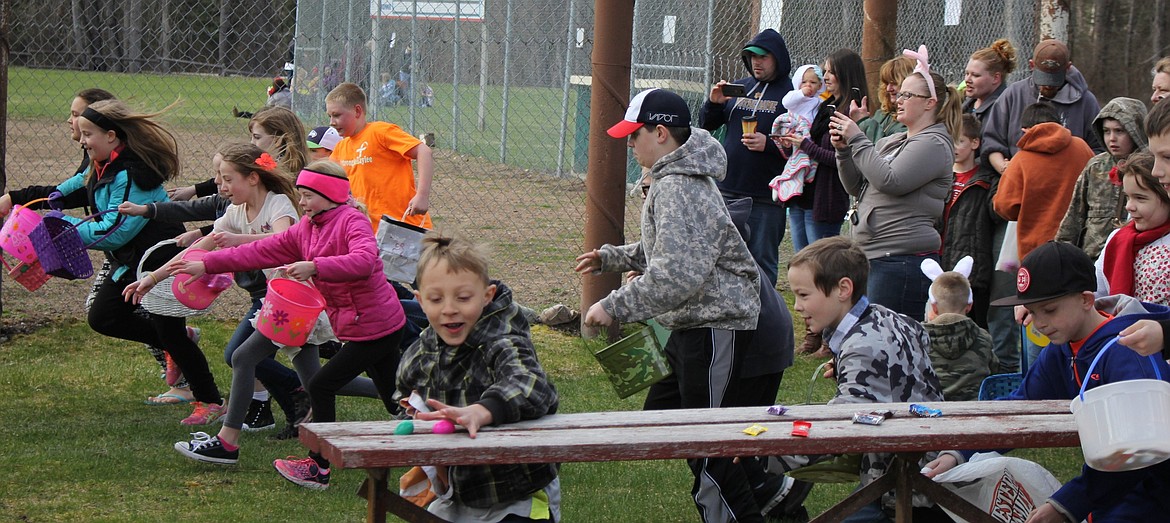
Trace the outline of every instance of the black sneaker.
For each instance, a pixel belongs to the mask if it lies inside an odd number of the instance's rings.
[[[777,490],[766,502],[761,505],[761,513],[765,518],[776,519],[798,514],[803,508],[803,504],[813,487],[813,483],[793,479],[788,476],[782,476],[783,481]]]
[[[286,420],[289,425],[297,425],[306,422],[311,413],[311,404],[309,394],[302,388],[293,393],[295,408],[294,418]]]
[[[270,408],[271,402],[252,399],[241,430],[252,432],[269,429],[275,427],[275,421]]]
[[[275,440],[285,440],[294,439],[299,436],[299,427],[293,423],[285,424],[285,427],[279,431],[269,436],[270,439]]]
[[[224,448],[218,437],[212,437],[203,432],[190,433],[195,438],[189,442],[176,442],[173,447],[180,453],[193,460],[218,464],[236,464],[238,460],[239,450],[229,451]]]

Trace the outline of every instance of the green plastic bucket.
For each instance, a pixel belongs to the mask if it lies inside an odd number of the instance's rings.
[[[596,358],[607,374],[619,398],[626,398],[644,389],[670,375],[671,370],[655,333],[651,327],[644,327],[637,332],[595,353]]]

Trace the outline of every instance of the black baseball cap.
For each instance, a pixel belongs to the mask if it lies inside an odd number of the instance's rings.
[[[1097,287],[1094,263],[1081,249],[1069,243],[1049,241],[1030,252],[1022,261],[1017,273],[1016,284],[1016,295],[995,300],[990,304],[999,307],[1031,304],[1085,291],[1094,292]]]
[[[632,99],[623,119],[608,129],[607,133],[614,138],[625,138],[644,125],[662,125],[668,127],[690,127],[691,119],[689,107],[683,98],[674,92],[659,88],[653,88],[639,93]]]

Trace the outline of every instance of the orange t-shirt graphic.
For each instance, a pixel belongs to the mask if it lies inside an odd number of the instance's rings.
[[[367,206],[373,227],[376,232],[382,215],[386,215],[396,220],[400,220],[417,191],[412,162],[407,153],[422,142],[395,125],[385,122],[369,122],[362,130],[350,137],[343,138],[334,149],[331,159],[343,166],[349,178],[352,195]],[[433,226],[429,213],[407,216],[405,222],[429,229]]]

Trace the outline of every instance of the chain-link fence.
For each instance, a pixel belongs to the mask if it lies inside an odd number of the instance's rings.
[[[337,83],[350,80],[366,88],[371,118],[397,123],[413,135],[433,135],[437,159],[431,209],[438,227],[458,229],[492,246],[498,275],[515,287],[521,300],[538,307],[558,302],[577,305],[580,280],[572,274],[573,258],[582,249],[594,14],[590,0],[281,0],[277,1],[181,0],[14,0],[7,154],[9,188],[55,183],[72,173],[80,156],[64,122],[72,95],[84,87],[103,87],[140,109],[155,110],[181,99],[181,104],[163,118],[180,137],[185,183],[209,178],[211,153],[225,141],[247,141],[246,120],[233,118],[233,109],[252,111],[265,103],[265,89],[275,74],[289,77],[296,111],[308,128],[326,124],[323,96]],[[698,108],[714,80],[745,77],[738,50],[762,27],[774,27],[786,38],[794,64],[819,63],[837,47],[861,48],[862,3],[855,0],[805,2],[716,0],[639,0],[635,5],[632,90],[661,85],[680,92]],[[963,3],[957,25],[949,23],[944,2],[900,2],[898,48],[928,44],[935,69],[957,83],[969,53],[1009,33],[1020,49],[1031,49],[1034,8],[1011,10],[1018,0],[995,0]],[[636,238],[640,199],[631,196],[626,215],[627,236]]]

